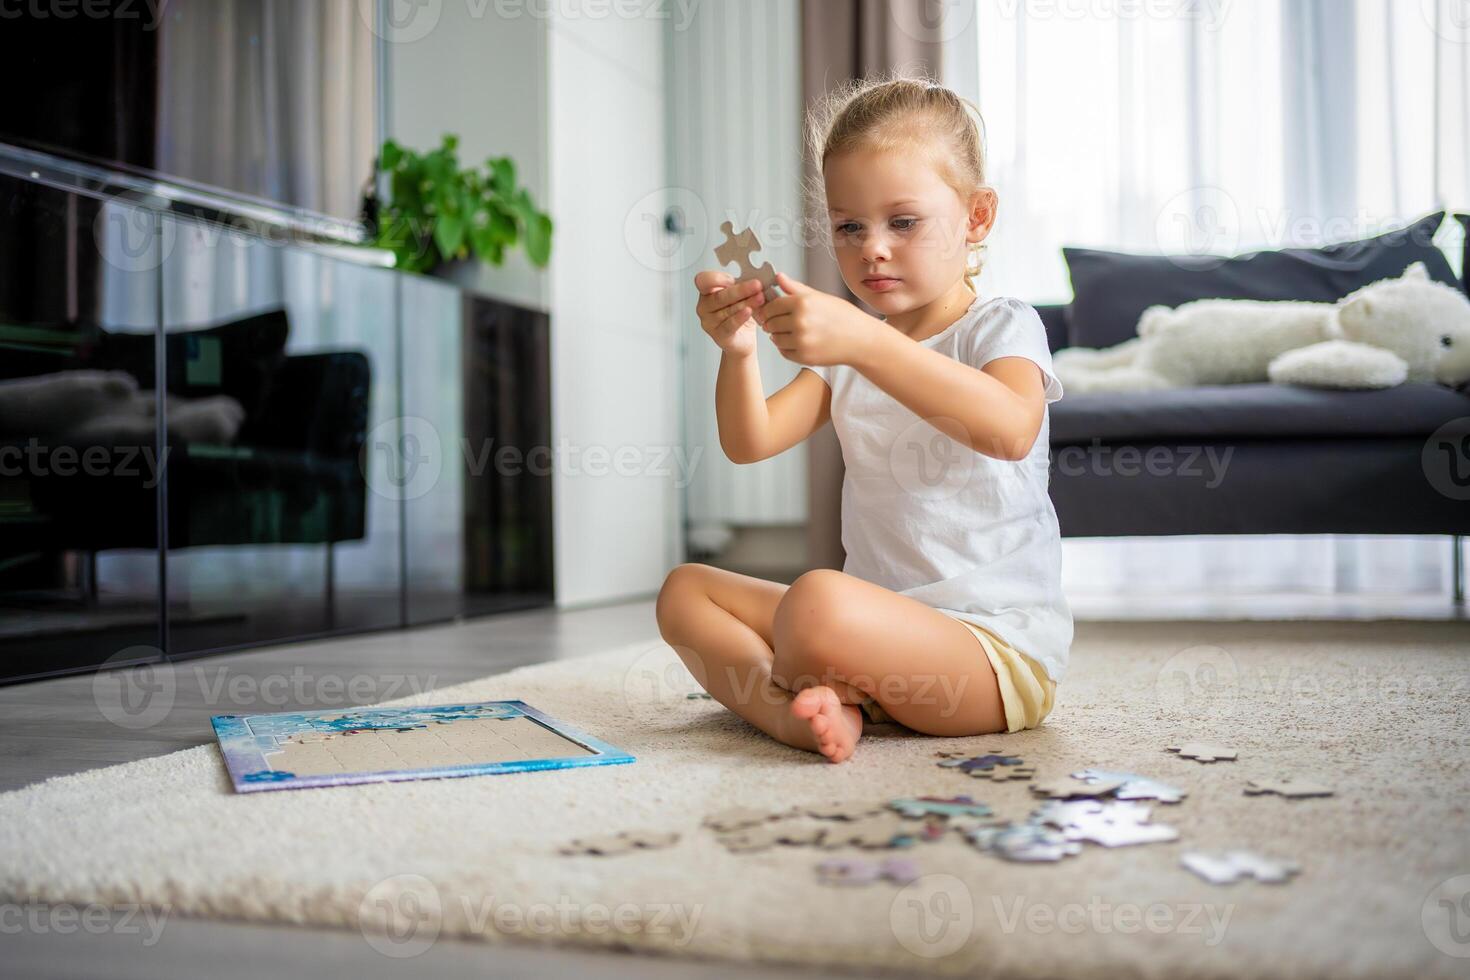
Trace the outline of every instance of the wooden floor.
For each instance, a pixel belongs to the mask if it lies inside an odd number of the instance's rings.
[[[122,706],[116,678],[105,674],[62,678],[0,688],[0,790],[14,789],[40,780],[213,742],[209,721],[212,714],[345,707],[435,688],[537,662],[571,657],[658,637],[652,599],[570,611],[547,610],[504,614],[460,624],[270,648],[189,661],[164,669],[148,692]],[[165,920],[155,943],[138,925],[65,930],[31,919],[31,910],[0,906],[0,928],[5,932],[0,974],[31,977],[122,978],[308,976],[401,977],[408,968],[418,978],[471,975],[481,978],[592,975],[611,977],[821,977],[819,972],[536,947],[441,940],[409,962],[381,956],[357,932],[177,919]],[[1270,612],[1282,618],[1375,618],[1390,610],[1339,603],[1291,606],[1275,602]],[[1225,609],[1218,603],[1172,605],[1165,619],[1213,618],[1251,619],[1249,601]],[[1465,610],[1436,601],[1399,615],[1463,620]],[[1137,619],[1140,607],[1126,601],[1079,615],[1079,633],[1088,628],[1082,618],[1113,618],[1124,607]]]

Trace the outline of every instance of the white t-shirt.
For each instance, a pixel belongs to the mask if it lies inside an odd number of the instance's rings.
[[[1048,494],[1049,412],[1028,455],[1018,462],[986,456],[945,435],[848,365],[803,366],[822,377],[831,390],[831,415],[846,465],[841,504],[842,541],[847,554],[843,571],[925,603],[955,617],[978,624],[1042,664],[1055,682],[1061,680],[1073,634],[1073,618],[1060,586],[1061,550],[1059,526]],[[1000,357],[1018,356],[1033,360],[1043,371],[1047,406],[1062,397],[1062,386],[1054,374],[1044,326],[1034,307],[1010,297],[976,298],[966,312],[944,331],[917,343],[979,369]]]

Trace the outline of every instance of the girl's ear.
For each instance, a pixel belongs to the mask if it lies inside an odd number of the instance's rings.
[[[995,221],[998,208],[998,197],[995,191],[988,186],[983,186],[970,196],[966,241],[973,244],[985,239]]]

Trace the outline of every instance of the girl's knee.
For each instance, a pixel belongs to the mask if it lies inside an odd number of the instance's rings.
[[[774,645],[777,661],[788,660],[787,666],[794,669],[806,664],[829,661],[835,651],[844,645],[841,636],[844,620],[841,609],[844,600],[840,583],[841,573],[825,569],[806,572],[797,578],[782,596],[775,609],[772,626]]]
[[[703,583],[704,571],[708,567],[697,563],[685,563],[677,566],[667,575],[656,599],[656,619],[663,639],[668,640],[670,631],[676,628],[679,616],[691,601],[705,595]]]

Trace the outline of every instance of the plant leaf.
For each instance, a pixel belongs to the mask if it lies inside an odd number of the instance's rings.
[[[537,267],[545,267],[549,260],[551,250],[552,224],[550,217],[542,213],[537,212],[526,228],[526,248],[529,258]]]
[[[488,160],[488,164],[491,170],[493,188],[498,194],[509,197],[515,190],[516,173],[514,162],[508,157],[499,157]]]

